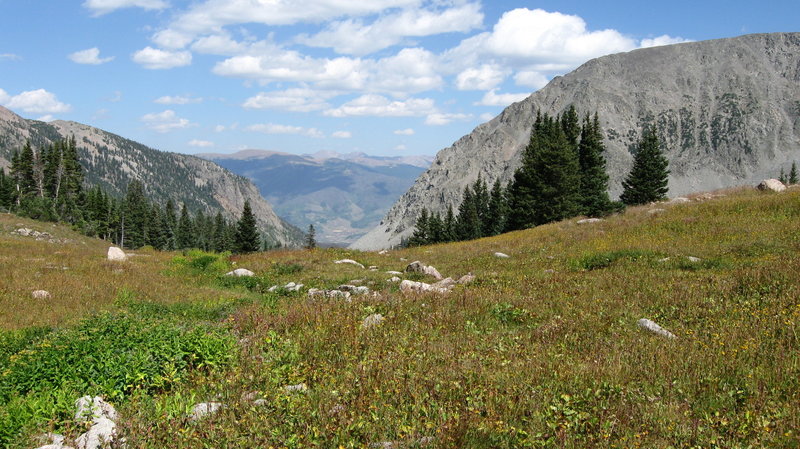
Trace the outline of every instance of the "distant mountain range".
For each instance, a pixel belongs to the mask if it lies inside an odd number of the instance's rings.
[[[318,152],[310,155],[299,155],[263,150],[245,150],[232,154],[203,153],[196,156],[210,160],[233,172],[251,179],[258,187],[263,195],[274,207],[276,212],[294,225],[304,230],[311,224],[315,225],[318,240],[329,244],[346,245],[351,243],[377,224],[388,209],[414,182],[419,175],[427,169],[433,158],[429,156],[381,157],[357,153]]]
[[[558,115],[573,104],[581,115],[598,113],[605,134],[606,156],[612,196],[619,196],[622,181],[632,165],[632,152],[644,125],[657,125],[670,165],[669,187],[671,196],[755,182],[766,177],[775,177],[781,168],[788,170],[793,160],[800,162],[800,33],[773,33],[641,49],[591,60],[565,76],[555,78],[545,87],[524,100],[508,107],[498,116],[438,153],[432,165],[392,207],[379,225],[352,246],[358,249],[379,249],[399,244],[402,238],[410,235],[422,208],[441,213],[460,204],[464,187],[481,177],[490,184],[498,179],[507,184],[520,164],[537,112]]]
[[[120,197],[124,195],[131,180],[140,180],[143,184],[148,198],[162,205],[171,199],[178,205],[185,203],[192,212],[202,211],[207,214],[216,214],[219,210],[230,220],[238,219],[241,215],[245,200],[249,200],[262,232],[275,242],[290,246],[300,245],[304,236],[301,231],[279,218],[250,181],[227,170],[212,162],[190,155],[158,151],[136,142],[88,125],[66,121],[42,122],[23,118],[0,106],[0,167],[9,167],[11,155],[28,141],[36,148],[48,145],[54,141],[74,135],[77,141],[81,162],[86,171],[86,181],[91,185],[99,185],[112,195]]]

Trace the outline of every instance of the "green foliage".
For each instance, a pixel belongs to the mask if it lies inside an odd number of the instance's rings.
[[[236,251],[240,253],[247,253],[259,251],[261,248],[261,240],[258,231],[256,220],[248,200],[246,200],[244,204],[242,215],[237,224],[235,243]]]
[[[798,184],[799,181],[800,183],[800,177],[798,176],[798,172],[796,162],[793,162],[788,177],[787,182],[791,185]]]
[[[606,216],[614,210],[614,206],[608,197],[608,176],[606,172],[606,162],[603,154],[605,150],[602,133],[599,122],[599,117],[596,113],[593,119],[589,118],[588,113],[583,122],[579,147],[580,181],[580,201],[582,214],[593,217]]]
[[[517,307],[510,303],[505,302],[496,304],[491,308],[491,313],[493,317],[503,324],[522,324],[527,321],[530,316],[530,312],[526,309]]]
[[[624,249],[598,253],[588,254],[572,262],[573,267],[580,270],[586,270],[590,271],[609,267],[619,260],[637,261],[646,258],[653,259],[658,255],[650,250],[632,249]]]
[[[304,267],[301,263],[287,263],[277,262],[272,265],[272,271],[275,275],[280,276],[289,275],[299,273],[303,271]]]
[[[645,127],[634,158],[633,167],[623,183],[623,192],[620,197],[621,201],[627,205],[639,205],[664,200],[668,191],[668,161],[662,153],[661,146],[655,127]]]

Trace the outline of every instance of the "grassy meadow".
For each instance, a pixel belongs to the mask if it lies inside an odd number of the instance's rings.
[[[270,252],[243,256],[139,250],[123,264],[105,261],[107,244],[52,225],[0,214],[0,447],[29,448],[40,446],[36,436],[52,430],[74,438],[86,429],[72,421],[75,399],[86,394],[105,396],[119,411],[118,430],[129,448],[528,448],[800,448],[800,188],[774,195],[747,188],[715,192],[684,204],[659,204],[634,208],[598,223],[577,224],[575,219],[481,240],[398,250],[383,254],[334,249]],[[386,270],[401,270],[414,259],[436,267],[447,278],[473,273],[477,279],[446,294],[403,295]],[[316,288],[332,288],[355,281],[378,293],[346,299],[310,299],[305,292],[267,291],[270,286],[295,282]],[[198,422],[188,418],[194,404],[205,401],[225,403],[221,411]],[[20,226],[47,232],[66,242],[50,243],[10,234]],[[676,339],[665,339],[637,328],[639,318],[649,318],[675,334]],[[224,273],[240,266],[256,272],[255,278],[228,278]],[[378,268],[378,272],[332,262],[345,257]],[[387,319],[380,325],[362,329],[363,319],[378,312]],[[32,290],[49,290],[51,299],[32,299]],[[433,279],[416,274],[403,278],[433,283]],[[307,391],[288,391],[285,386],[306,384]]]

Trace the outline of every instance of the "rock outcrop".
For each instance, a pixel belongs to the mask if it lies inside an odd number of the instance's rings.
[[[632,148],[645,124],[657,124],[670,164],[669,193],[674,196],[744,184],[752,184],[790,167],[800,148],[800,33],[773,33],[641,49],[591,60],[565,76],[555,78],[545,87],[524,100],[508,107],[498,116],[438,153],[432,165],[394,205],[379,225],[351,246],[356,249],[373,250],[395,246],[412,233],[417,218],[423,207],[430,212],[444,214],[449,206],[457,209],[465,187],[474,183],[479,176],[490,185],[497,179],[506,184],[519,166],[537,111],[556,116],[573,104],[581,114],[598,112],[605,137],[607,166],[612,197],[620,194],[622,181],[632,165]]]

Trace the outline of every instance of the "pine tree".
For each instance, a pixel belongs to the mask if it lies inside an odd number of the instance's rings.
[[[559,125],[558,121],[545,116],[537,139],[532,141],[533,151],[528,165],[533,181],[532,191],[534,196],[533,214],[535,226],[577,215],[579,208],[579,166],[577,154],[563,131],[563,125]]]
[[[474,190],[468,186],[464,190],[462,200],[456,220],[457,220],[458,240],[471,240],[480,238],[482,235],[482,226],[479,215]]]
[[[442,242],[452,242],[457,240],[457,221],[455,216],[453,210],[452,206],[448,206],[448,209],[443,222],[443,227]]]
[[[668,191],[668,161],[662,152],[658,136],[654,126],[644,128],[642,137],[638,144],[638,148],[634,158],[633,167],[623,183],[623,192],[620,198],[625,205],[638,205],[666,199],[666,195]]]
[[[580,191],[581,213],[593,217],[608,215],[614,208],[607,191],[609,178],[606,172],[606,163],[603,153],[605,149],[597,113],[595,113],[594,118],[590,119],[588,115],[584,119],[579,147],[580,183]]]
[[[788,183],[788,179],[783,168],[781,166],[780,173],[778,179],[781,183],[786,184]]]
[[[222,252],[231,250],[231,248],[227,238],[228,231],[227,230],[228,225],[224,219],[222,213],[218,212],[214,221],[214,226],[213,249],[217,252]]]
[[[315,235],[316,235],[315,227],[311,224],[309,224],[308,230],[305,237],[305,248],[310,250],[316,248],[317,244]]]
[[[5,171],[1,166],[0,168],[0,210],[8,211],[11,209],[13,202],[13,180],[8,176],[6,176]]]
[[[148,231],[147,227],[149,219],[150,208],[144,193],[144,188],[142,183],[138,180],[134,180],[129,183],[123,207],[125,243],[126,247],[135,249],[145,245],[148,241]]]
[[[261,247],[261,240],[258,232],[256,219],[252,211],[249,200],[245,200],[243,212],[241,217],[237,224],[236,243],[237,252],[244,253],[257,252]]]
[[[577,155],[579,150],[579,138],[581,137],[582,131],[578,114],[574,105],[570,105],[570,107],[565,111],[560,120],[561,126],[570,149],[572,149]]]
[[[184,203],[181,210],[180,217],[178,220],[176,232],[176,249],[182,250],[196,247],[195,230],[193,221],[188,211],[186,204]]]
[[[415,229],[406,244],[408,246],[419,246],[428,244],[430,241],[428,233],[429,227],[429,217],[427,209],[423,208],[415,223]]]
[[[501,185],[499,180],[496,180],[490,194],[490,199],[488,207],[488,225],[485,231],[485,236],[494,236],[502,233],[506,225],[505,223],[508,213],[508,207],[506,199],[506,194]]]
[[[796,162],[793,162],[791,168],[788,179],[788,184],[795,185],[793,184],[798,184],[799,181],[800,183],[800,179],[798,179],[798,173],[797,169]]]
[[[164,225],[165,245],[164,250],[170,251],[177,249],[177,242],[176,237],[178,220],[177,219],[174,202],[170,199],[169,199],[162,214],[164,218],[163,225]]]

